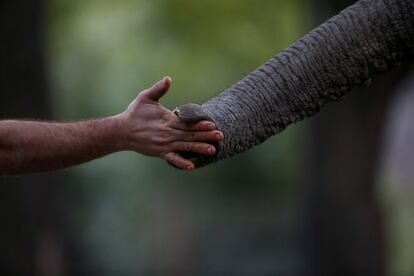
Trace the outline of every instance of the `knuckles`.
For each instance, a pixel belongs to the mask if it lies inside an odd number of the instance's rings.
[[[192,152],[195,148],[194,144],[192,143],[186,143],[185,146],[185,151]]]
[[[154,142],[158,145],[164,145],[172,142],[172,138],[170,133],[166,131],[160,131],[156,136],[152,138]]]

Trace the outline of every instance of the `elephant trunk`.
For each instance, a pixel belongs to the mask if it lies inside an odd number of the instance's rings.
[[[181,107],[182,114],[193,114],[187,110],[196,110],[199,118],[210,118],[225,135],[225,140],[218,145],[218,154],[212,157],[202,156],[195,156],[196,165],[200,166],[241,153],[285,129],[288,125],[302,120],[315,114],[328,102],[341,100],[351,88],[369,81],[375,75],[390,70],[404,60],[414,55],[414,2],[410,0],[360,0],[323,24],[258,68],[234,85],[214,98],[198,107],[194,105]],[[184,120],[191,121],[191,118],[182,116]]]

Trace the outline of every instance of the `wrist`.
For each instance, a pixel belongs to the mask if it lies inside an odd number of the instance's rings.
[[[104,127],[104,131],[105,143],[108,147],[111,152],[115,152],[128,150],[128,137],[126,129],[126,121],[123,115],[124,114],[120,114],[115,116],[109,117],[102,119],[102,123]]]
[[[126,111],[117,115],[107,118],[112,126],[114,144],[118,152],[119,151],[136,151],[136,136],[137,124],[136,120],[132,120],[130,114]]]

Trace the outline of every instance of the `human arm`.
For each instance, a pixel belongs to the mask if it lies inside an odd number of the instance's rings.
[[[9,175],[33,173],[49,171],[65,168],[86,162],[119,151],[133,151],[150,156],[163,158],[177,167],[190,170],[194,168],[193,163],[174,152],[181,151],[187,151],[213,155],[216,148],[202,141],[217,141],[223,139],[223,134],[216,130],[213,122],[203,121],[193,124],[186,124],[182,122],[171,112],[160,105],[159,100],[169,89],[172,80],[167,77],[150,88],[141,92],[125,111],[118,115],[100,119],[69,123],[63,123],[9,120],[0,121],[0,175]]]

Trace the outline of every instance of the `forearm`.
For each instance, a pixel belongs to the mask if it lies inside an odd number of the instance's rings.
[[[218,127],[225,134],[226,140],[220,143],[218,155],[213,157],[200,157],[198,164],[202,165],[240,153],[262,142],[269,137],[285,129],[288,125],[313,115],[328,102],[339,100],[352,88],[369,80],[375,75],[389,70],[414,54],[414,2],[410,0],[362,0],[332,18],[254,71],[232,87],[202,105],[201,109]]]
[[[35,122],[31,121],[0,121],[0,175],[13,175],[51,171],[65,168],[86,162],[114,152],[127,150],[150,156],[164,159],[173,165],[182,169],[192,170],[195,164],[181,156],[175,152],[193,152],[201,154],[214,155],[216,149],[206,142],[215,142],[223,140],[223,134],[217,130],[213,123],[206,121],[190,124],[184,123],[171,112],[160,104],[159,100],[168,90],[171,84],[171,78],[165,77],[150,88],[142,91],[138,95],[129,105],[125,111],[115,116],[102,119],[70,123]]]
[[[117,130],[119,129],[119,123],[116,117],[109,118],[70,123],[57,123],[22,121],[0,121],[0,175],[6,175],[23,174],[41,172],[62,169],[92,160],[124,148],[119,139],[120,134]]]

